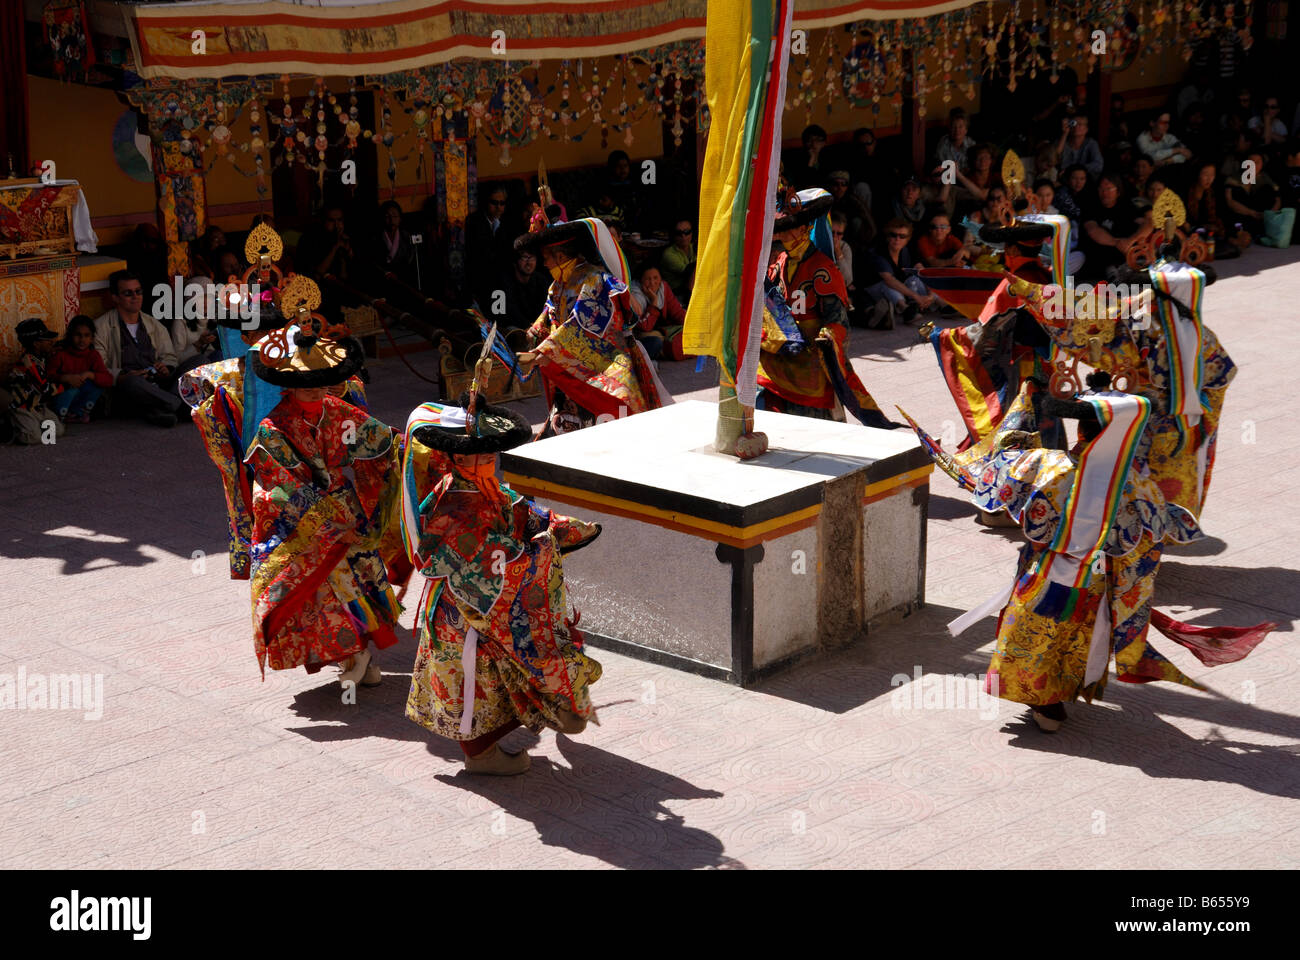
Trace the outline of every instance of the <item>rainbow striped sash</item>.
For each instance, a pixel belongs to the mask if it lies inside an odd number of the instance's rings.
[[[1203,272],[1184,263],[1162,265],[1149,271],[1153,287],[1186,305],[1192,315],[1184,318],[1172,303],[1161,297],[1155,298],[1155,314],[1161,325],[1168,354],[1169,396],[1168,413],[1176,419],[1180,435],[1179,450],[1186,441],[1187,428],[1198,426],[1205,409],[1201,396],[1204,380],[1203,331],[1201,317],[1202,303],[1206,280]]]
[[[1061,287],[1066,285],[1068,255],[1070,247],[1071,224],[1069,218],[1059,215],[1035,214],[1019,218],[1019,222],[1047,223],[1053,227],[1053,237],[1044,243],[1050,247],[1052,274],[1052,282]]]
[[[1118,510],[1137,446],[1150,415],[1150,401],[1144,397],[1114,392],[1079,397],[1093,405],[1103,430],[1082,452],[1057,530],[1038,564],[1022,580],[1016,591],[1022,596],[1040,593],[1035,612],[1062,620],[1068,619],[1103,558],[1101,550]]]
[[[426,402],[415,408],[408,418],[405,435],[407,439],[403,453],[401,529],[408,556],[418,569],[423,565],[418,553],[419,537],[418,513],[421,503],[415,472],[412,431],[422,426],[435,425],[464,427],[466,420],[466,412],[462,407],[434,402]]]

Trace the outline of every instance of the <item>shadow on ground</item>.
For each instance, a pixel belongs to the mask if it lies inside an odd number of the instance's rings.
[[[1029,718],[1028,711],[1002,729],[1013,735],[1010,744],[1016,747],[1090,759],[1104,764],[1135,767],[1151,778],[1175,778],[1236,784],[1256,792],[1294,799],[1300,798],[1300,719],[1215,694],[1213,699],[1189,694],[1168,685],[1147,684],[1140,694],[1141,701],[1121,688],[1125,685],[1113,682],[1107,690],[1119,710],[1110,710],[1080,702],[1068,707],[1069,718],[1057,734],[1042,734]],[[1251,729],[1297,742],[1280,745],[1263,745],[1232,740],[1221,732],[1220,728]],[[1155,714],[1156,712],[1197,719],[1212,724],[1209,735],[1203,739],[1192,737]]]

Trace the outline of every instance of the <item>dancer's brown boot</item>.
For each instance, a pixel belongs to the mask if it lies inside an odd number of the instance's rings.
[[[530,757],[525,750],[511,755],[500,749],[499,745],[494,743],[490,748],[477,755],[465,758],[465,771],[472,774],[499,776],[510,776],[525,773],[530,767]]]

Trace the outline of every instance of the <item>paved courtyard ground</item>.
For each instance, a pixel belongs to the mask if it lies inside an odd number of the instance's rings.
[[[0,674],[101,674],[103,718],[51,709],[0,711],[0,867],[724,867],[1033,867],[1300,868],[1300,643],[1294,625],[1300,614],[1300,421],[1292,395],[1299,359],[1300,251],[1250,250],[1206,294],[1206,318],[1240,367],[1225,406],[1212,488],[1202,520],[1209,540],[1167,552],[1156,600],[1165,611],[1213,624],[1279,621],[1282,627],[1243,662],[1207,670],[1177,645],[1152,634],[1159,649],[1210,689],[1111,683],[1106,704],[1077,706],[1060,734],[1043,736],[1011,702],[986,710],[897,708],[890,678],[920,669],[930,681],[984,672],[995,632],[992,618],[951,639],[943,625],[1008,581],[1017,553],[1011,536],[980,527],[954,484],[937,472],[932,481],[926,609],[850,647],[812,659],[748,691],[597,650],[606,675],[592,691],[603,724],[574,739],[514,732],[505,746],[533,751],[532,771],[507,781],[463,774],[456,744],[434,738],[402,716],[416,641],[410,636],[378,656],[386,681],[346,707],[328,674],[272,673],[261,683],[251,644],[248,585],[227,579],[220,484],[192,426],[163,430],[122,421],[76,428],[51,448],[0,448],[0,583],[5,584]],[[897,403],[933,429],[958,418],[928,345],[901,329],[852,333],[854,365],[882,405]],[[373,412],[394,425],[430,393],[398,360],[373,363]],[[677,396],[713,397],[712,374],[665,363],[665,378]],[[417,369],[432,371],[434,353],[411,355]]]

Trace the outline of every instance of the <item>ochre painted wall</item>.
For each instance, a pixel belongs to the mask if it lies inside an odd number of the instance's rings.
[[[60,82],[28,75],[31,112],[31,148],[34,161],[54,160],[58,177],[80,180],[93,219],[151,212],[156,204],[154,184],[136,181],[121,171],[113,155],[112,133],[118,119],[126,109],[113,92],[97,88]],[[131,231],[132,226],[112,227],[96,226],[101,243],[113,243]]]

